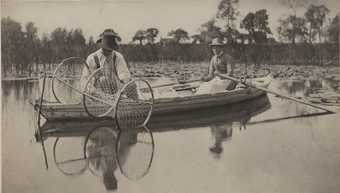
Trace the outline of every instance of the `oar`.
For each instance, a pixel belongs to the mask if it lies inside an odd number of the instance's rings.
[[[322,112],[320,113],[305,114],[299,115],[291,116],[276,118],[263,120],[251,122],[248,122],[247,125],[253,125],[267,123],[275,122],[285,120],[301,118],[305,118],[309,117],[320,116],[332,114],[331,112]]]
[[[248,86],[264,91],[268,93],[276,95],[286,99],[290,100],[303,104],[319,109],[324,110],[331,113],[338,113],[335,111],[330,109],[305,101],[295,98],[294,97],[279,93],[265,88],[259,87],[255,85],[250,82],[245,82],[230,76],[222,74],[218,74],[216,75],[222,78],[228,79],[239,83],[242,83]]]

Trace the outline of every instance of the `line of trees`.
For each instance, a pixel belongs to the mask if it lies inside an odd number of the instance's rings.
[[[50,70],[52,64],[59,62],[64,58],[74,56],[79,56],[84,57],[91,52],[95,50],[98,47],[91,36],[87,42],[81,29],[73,29],[69,30],[59,27],[49,34],[43,34],[42,38],[39,38],[37,33],[38,29],[32,22],[29,22],[22,28],[21,24],[8,17],[1,19],[1,56],[2,73],[6,76],[6,73],[14,73],[17,75],[24,75],[25,72],[30,76],[33,71],[37,71],[42,65],[43,70]]]
[[[269,16],[266,9],[261,9],[254,12],[249,12],[244,18],[240,18],[240,24],[236,23],[239,16],[239,12],[236,8],[240,0],[221,0],[217,8],[216,15],[205,23],[198,29],[199,33],[190,36],[187,31],[181,28],[171,30],[167,35],[173,39],[160,38],[160,43],[181,43],[191,41],[191,43],[210,43],[213,38],[218,38],[229,43],[268,43],[283,42],[295,44],[296,43],[322,43],[326,42],[339,43],[339,17],[340,13],[333,18],[329,18],[329,9],[323,4],[318,5],[312,4],[307,0],[278,0],[280,3],[288,8],[289,14],[279,19],[279,26],[276,30],[278,34],[278,40],[274,40],[273,32],[269,25]],[[132,42],[139,42],[139,45],[154,44],[156,38],[160,31],[155,28],[150,28],[146,30],[138,30],[132,40]],[[301,16],[297,15],[297,10],[305,7],[305,13]],[[247,33],[239,32],[244,29]]]
[[[332,42],[339,43],[339,14],[331,20],[328,17],[330,11],[324,4],[318,5],[310,4],[308,5],[306,0],[281,0],[282,3],[291,9],[292,13],[285,17],[279,20],[280,25],[278,28],[278,32],[281,40],[288,41],[294,44],[296,42],[306,42],[311,43]],[[303,16],[297,16],[297,9],[303,7],[307,7]]]
[[[305,63],[323,64],[324,60],[332,60],[335,64],[339,59],[339,14],[332,19],[328,18],[329,10],[325,5],[308,4],[307,0],[278,0],[291,11],[289,15],[280,19],[278,29],[279,39],[275,40],[272,35],[273,31],[269,26],[269,16],[266,9],[262,9],[249,13],[237,23],[239,15],[237,8],[239,0],[221,0],[218,5],[216,15],[200,26],[199,33],[191,35],[181,27],[168,32],[169,38],[162,38],[158,41],[159,31],[156,27],[138,30],[132,38],[131,44],[121,46],[121,51],[129,61],[163,61],[172,60],[189,62],[207,60],[211,54],[207,45],[214,38],[219,38],[227,42],[235,57],[241,62],[256,63],[267,61],[274,61],[278,64],[287,58],[294,61],[288,63],[293,64],[302,59],[296,56],[304,56],[306,61],[314,58],[314,62]],[[24,26],[10,18],[1,18],[1,42],[2,52],[1,62],[3,75],[12,74],[30,76],[32,72],[51,69],[51,65],[59,62],[64,58],[74,56],[85,57],[98,48],[93,37],[86,40],[81,29],[66,29],[59,26],[49,34],[44,34],[38,38],[38,30],[33,22],[28,22]],[[303,7],[307,8],[302,16],[297,16],[297,10]],[[247,32],[242,34],[239,29]]]

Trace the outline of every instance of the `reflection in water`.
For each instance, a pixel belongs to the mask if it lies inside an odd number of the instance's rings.
[[[121,172],[124,176],[131,180],[138,180],[142,178],[147,175],[150,170],[152,164],[154,152],[154,141],[153,136],[151,132],[146,126],[129,131],[130,130],[122,130],[119,134],[116,153],[118,151],[117,159],[118,165]]]
[[[35,128],[31,119],[33,111],[27,100],[37,93],[37,84],[17,81],[17,83],[11,82],[2,82],[3,113],[7,115],[2,117],[3,141],[3,167],[6,177],[3,181],[4,192],[48,192],[52,189],[61,192],[99,192],[101,188],[125,192],[133,192],[134,184],[147,192],[159,192],[171,190],[175,192],[182,192],[187,186],[187,180],[195,176],[198,186],[190,187],[184,192],[249,192],[254,189],[263,192],[272,192],[283,187],[285,192],[296,192],[302,189],[308,192],[316,189],[327,192],[336,192],[339,188],[339,183],[334,179],[339,179],[339,144],[337,138],[339,133],[332,116],[323,116],[316,119],[309,118],[303,120],[285,120],[284,124],[270,122],[278,117],[293,116],[300,113],[304,106],[293,103],[273,97],[270,101],[275,103],[274,108],[267,110],[270,106],[267,97],[258,98],[251,102],[197,112],[191,112],[166,116],[152,117],[149,127],[158,139],[155,168],[145,179],[135,183],[124,180],[116,173],[118,166],[112,157],[99,156],[96,161],[89,161],[88,168],[84,173],[92,171],[101,178],[99,184],[93,177],[85,176],[77,179],[57,176],[53,171],[45,172],[41,158],[41,148],[28,142],[32,137]],[[85,138],[93,128],[105,127],[112,128],[112,121],[108,120],[98,121],[85,121],[46,122],[43,128],[47,146],[50,150],[53,144],[49,143],[51,138],[59,137],[63,140],[70,138],[70,142],[59,147],[59,152],[67,154],[78,152],[83,156],[83,149],[74,149],[76,138],[84,144]],[[111,134],[99,135],[100,141],[90,143],[98,145],[89,157],[95,158],[97,153],[106,155],[108,151],[114,153],[113,146],[117,140],[109,140]],[[220,162],[208,162],[212,159],[205,154],[213,146],[221,147],[223,153],[233,156],[221,156]],[[234,129],[239,129],[237,123],[243,121],[247,124],[247,118],[252,118],[253,124],[248,124],[247,135],[236,138]],[[139,158],[139,154],[131,154],[136,137],[127,137],[126,145],[131,138],[131,145],[127,147],[128,156]],[[261,186],[268,177],[279,183],[275,185]],[[187,160],[173,158],[174,154],[182,156]],[[267,124],[254,124],[268,119]],[[221,172],[216,172],[213,167],[222,168]],[[253,183],[245,186],[243,179]],[[251,144],[246,142],[255,139],[260,139]],[[174,147],[183,148],[174,153]],[[20,115],[20,121],[12,118]],[[27,179],[29,183],[17,183]],[[292,186],[291,180],[295,181],[296,187]],[[192,144],[196,139],[201,144]],[[212,134],[213,141],[208,140]],[[105,140],[108,147],[100,148],[105,145]],[[228,144],[233,137],[232,145]],[[238,159],[242,155],[246,159]],[[310,131],[314,132],[312,139]],[[328,181],[321,181],[327,177]],[[310,112],[310,107],[305,110]],[[264,113],[254,118],[263,111]],[[199,151],[196,147],[202,147]],[[227,178],[232,180],[220,180]],[[197,129],[208,127],[208,129]],[[68,188],[67,183],[72,186]]]
[[[238,124],[239,126],[239,130],[245,130],[246,128],[246,124],[250,121],[251,117],[259,114],[269,109],[270,105],[269,101],[267,101],[268,97],[257,98],[253,103],[255,103],[262,104],[262,106],[258,106],[255,111],[253,111],[255,110],[250,108],[239,114],[239,116],[235,116],[234,119],[229,120],[224,123],[213,124],[210,126],[211,130],[211,133],[213,137],[214,143],[212,147],[210,147],[210,151],[214,154],[215,158],[219,158],[219,153],[220,155],[223,151],[223,146],[222,144],[232,139],[233,130],[233,126]],[[251,105],[251,103],[246,103],[247,105]],[[261,102],[262,99],[262,103]]]
[[[60,171],[67,176],[74,176],[83,174],[87,170],[91,172],[92,174],[101,178],[106,190],[116,190],[118,186],[118,181],[115,175],[118,167],[123,175],[132,180],[137,180],[145,176],[149,171],[153,158],[154,144],[152,135],[147,128],[140,128],[136,130],[119,131],[116,127],[98,124],[85,137],[82,132],[75,136],[72,132],[62,134],[58,136],[54,146],[53,152],[55,163]],[[79,139],[85,139],[83,143],[84,149],[83,157],[78,155],[80,149],[66,150],[67,146],[76,146],[75,143],[69,144],[70,141],[79,141]]]
[[[212,136],[213,136],[215,141],[213,147],[210,148],[210,151],[214,153],[219,154],[223,152],[222,142],[224,142],[228,140],[231,140],[233,128],[232,127],[232,123],[230,122],[223,124],[215,124],[211,126],[211,130]]]
[[[87,137],[85,144],[85,154],[89,161],[89,167],[90,171],[94,174],[102,177],[104,185],[107,190],[117,190],[117,180],[114,174],[115,170],[117,169],[117,165],[115,157],[115,147],[117,139],[117,132],[114,128],[104,127],[99,127],[92,131]]]
[[[89,170],[94,174],[101,177],[107,190],[113,190],[117,189],[118,183],[114,173],[119,168],[122,174],[131,179],[139,179],[147,174],[151,166],[154,149],[154,144],[151,130],[154,132],[164,132],[185,129],[197,128],[206,126],[210,126],[214,141],[214,145],[209,149],[217,158],[223,150],[223,143],[231,139],[234,122],[240,122],[240,130],[249,121],[251,117],[262,113],[270,108],[270,103],[267,96],[263,96],[241,103],[221,106],[204,110],[154,116],[150,122],[150,131],[148,128],[142,128],[135,130],[128,130],[120,132],[113,128],[114,122],[111,120],[104,120],[100,121],[96,120],[54,121],[47,121],[42,127],[44,137],[87,136],[85,142],[85,157],[89,159]],[[118,155],[114,154],[118,151]]]

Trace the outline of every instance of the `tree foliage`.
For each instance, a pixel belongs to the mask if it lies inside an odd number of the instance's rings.
[[[158,35],[159,34],[159,30],[156,28],[148,28],[146,31],[146,37],[149,43],[153,44],[154,42],[155,44],[155,39]]]
[[[204,43],[209,43],[215,38],[223,39],[223,33],[221,28],[216,25],[216,20],[213,18],[211,19],[205,23],[202,24],[200,28],[200,37]]]
[[[268,25],[269,25],[268,20],[269,17],[266,9],[262,9],[252,13],[253,12],[248,13],[242,21],[240,25],[240,27],[245,29],[248,31],[249,35],[253,41],[260,43],[261,42],[266,42],[268,34],[271,34],[271,30]]]
[[[294,44],[298,41],[299,42],[306,42],[308,33],[307,24],[307,22],[305,18],[294,16],[291,15],[286,18],[280,19],[279,21],[280,25],[278,28],[278,32],[282,40],[289,41]]]
[[[169,36],[173,37],[176,42],[176,43],[180,43],[182,41],[189,40],[189,36],[188,32],[181,28],[178,28],[178,29],[170,31],[168,34],[168,36]]]
[[[6,68],[11,70],[12,68],[12,64],[18,64],[19,68],[18,67],[19,72],[23,72],[22,71],[25,66],[24,65],[25,54],[24,49],[24,41],[25,36],[20,23],[17,22],[8,17],[1,19],[1,40],[2,38],[1,45],[2,65]]]
[[[140,45],[143,45],[143,42],[146,38],[146,31],[144,30],[138,30],[133,37],[132,40],[132,41],[136,42],[134,41],[138,41]]]
[[[309,42],[311,42],[315,39],[315,35],[318,34],[319,40],[319,42],[321,42],[322,30],[321,30],[325,22],[327,16],[329,12],[329,9],[324,5],[319,5],[319,6],[311,4],[308,8],[305,14],[305,17],[307,21],[309,24]]]
[[[238,5],[239,0],[221,0],[218,6],[218,10],[216,16],[218,18],[224,20],[226,24],[225,23],[226,28],[225,26],[226,29],[235,27],[234,23],[236,20],[239,13],[236,6]]]
[[[340,14],[339,14],[335,16],[332,21],[327,31],[328,36],[328,40],[331,42],[339,43],[339,38],[340,34],[339,30],[340,20],[339,21]]]
[[[46,64],[51,64],[56,63],[67,57],[76,56],[85,58],[87,54],[88,54],[98,48],[91,36],[88,44],[81,29],[72,29],[68,31],[67,29],[59,27],[54,30],[49,34],[44,33],[40,39],[38,35],[38,29],[33,22],[29,22],[24,25],[24,29],[20,26],[22,25],[8,17],[1,19],[1,53],[2,57],[1,64],[3,68],[2,74],[6,75],[6,73],[12,73],[12,69],[14,69],[16,74],[23,74],[27,72],[31,75],[32,70],[35,66],[36,70],[39,64],[43,64],[44,70],[46,70]]]

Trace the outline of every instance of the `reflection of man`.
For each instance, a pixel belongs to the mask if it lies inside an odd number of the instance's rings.
[[[115,158],[115,148],[117,132],[112,129],[113,128],[105,127],[102,128],[98,128],[95,132],[91,134],[91,138],[89,138],[90,142],[87,142],[91,144],[86,148],[90,158],[90,163],[94,168],[94,172],[98,172],[102,173],[103,181],[104,185],[107,190],[117,190],[117,180],[114,173],[117,168],[117,164]]]
[[[232,122],[228,122],[230,123],[220,124],[216,124],[211,126],[211,131],[215,141],[213,146],[210,149],[211,152],[218,154],[222,153],[223,149],[222,144],[223,142],[229,139],[231,139],[232,135]]]
[[[126,160],[131,146],[137,143],[137,133],[129,132],[120,132],[118,155],[120,157],[116,157],[116,147],[118,131],[114,128],[106,127],[100,127],[93,133],[92,133],[88,143],[91,143],[87,147],[87,151],[89,155],[90,159],[90,163],[94,168],[95,172],[102,173],[103,182],[107,190],[116,190],[118,186],[118,182],[114,174],[118,166],[117,164],[116,158],[119,158],[120,164],[124,164]]]
[[[209,93],[208,89],[211,92],[218,92],[226,90],[231,90],[235,88],[236,84],[235,82],[225,79],[220,79],[222,78],[216,76],[216,74],[221,74],[232,75],[234,66],[234,62],[233,57],[224,51],[224,43],[218,39],[213,39],[212,43],[210,44],[212,51],[214,55],[211,60],[210,63],[208,71],[208,75],[202,77],[202,81],[203,81],[207,82],[200,87],[201,93],[204,90]]]
[[[87,65],[84,67],[81,80],[81,85],[83,89],[88,78],[97,68],[103,68],[105,73],[107,73],[108,77],[113,79],[109,82],[113,82],[116,91],[121,87],[122,83],[126,83],[130,79],[131,75],[126,62],[124,58],[120,53],[116,51],[118,47],[118,41],[120,41],[120,37],[118,35],[115,31],[111,29],[107,29],[100,35],[100,39],[96,42],[99,43],[101,48],[88,56],[86,62]],[[103,81],[105,80],[100,80]]]

